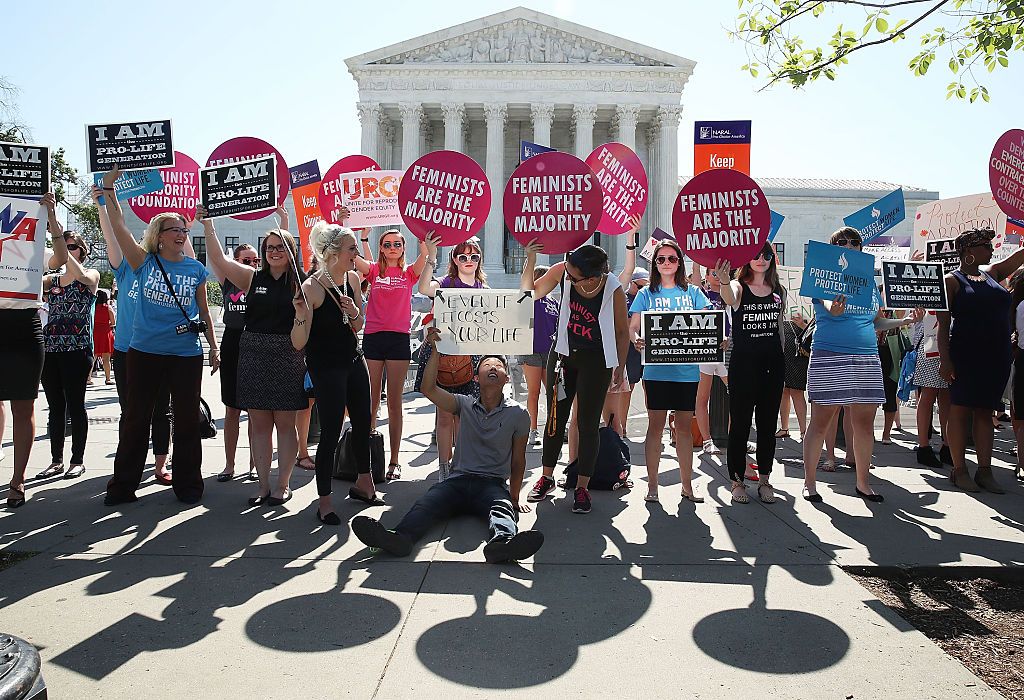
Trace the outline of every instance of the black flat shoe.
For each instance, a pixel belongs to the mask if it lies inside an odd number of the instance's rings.
[[[411,552],[412,542],[404,536],[396,532],[387,529],[378,521],[365,516],[358,516],[353,519],[351,526],[353,533],[361,542],[372,549],[381,550],[398,557],[406,556]]]
[[[291,489],[288,488],[284,497],[281,498],[270,496],[267,497],[267,504],[273,506],[280,506],[282,505],[291,499],[293,494]]]
[[[317,508],[316,513],[318,521],[323,524],[333,526],[337,526],[341,524],[341,521],[338,515],[332,511],[326,515],[322,515]]]
[[[484,548],[484,555],[487,563],[498,563],[523,560],[533,556],[543,544],[545,538],[541,532],[534,530],[525,530],[510,538],[497,537],[489,541]]]
[[[105,496],[104,501],[104,506],[116,506],[122,504],[138,502],[138,498],[134,493],[128,496],[117,496],[113,495],[108,492]]]
[[[884,497],[880,494],[869,494],[861,491],[855,487],[856,494],[863,499],[872,502],[879,503],[884,501]]]
[[[8,496],[6,503],[7,508],[14,509],[23,506],[26,502],[26,495],[23,489],[20,490],[13,487],[14,486],[9,486],[9,493],[14,494],[19,494],[16,496]]]
[[[366,496],[360,492],[355,487],[351,487],[349,492],[348,497],[374,506],[386,505],[385,501],[375,494],[372,498]]]
[[[248,499],[248,505],[254,507],[258,507],[263,505],[268,502],[270,499],[269,493],[268,495],[253,497]]]
[[[221,473],[216,476],[216,481],[222,483],[230,481],[235,477],[234,473]]]
[[[816,492],[812,493],[805,488],[803,491],[803,496],[804,500],[814,503],[822,503],[823,501],[821,495]]]
[[[66,480],[78,478],[84,474],[86,470],[84,464],[78,464],[76,465],[71,465],[65,473],[63,478]]]

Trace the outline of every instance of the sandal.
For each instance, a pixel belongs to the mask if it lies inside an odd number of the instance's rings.
[[[395,480],[401,478],[401,466],[396,463],[390,463],[386,475],[386,481]]]
[[[154,478],[156,483],[166,486],[171,486],[173,482],[172,481],[172,475],[167,472],[162,473],[155,473]]]
[[[749,497],[746,491],[745,485],[737,482],[733,484],[731,498],[732,502],[740,504],[745,504],[749,503]]]
[[[834,460],[829,458],[823,458],[819,464],[818,468],[822,471],[827,472],[836,472],[836,464]]]
[[[681,493],[683,499],[692,503],[698,504],[704,502],[704,497],[698,497],[691,493],[689,495],[684,489]]]
[[[655,503],[659,503],[659,497],[657,493],[647,493],[644,498],[645,502]]]
[[[47,468],[40,472],[34,478],[38,480],[56,476],[64,472],[65,468],[62,463],[51,463]]]
[[[302,469],[311,471],[316,469],[315,463],[312,458],[308,456],[296,460],[295,467]]]
[[[26,493],[24,488],[20,489],[17,488],[12,485],[9,485],[9,494],[20,494],[17,496],[13,496],[9,495],[6,502],[6,506],[12,509],[17,508],[25,504],[26,500]]]
[[[790,435],[790,431],[787,429],[781,429],[776,432],[775,437],[778,439],[788,438]]]
[[[761,483],[757,490],[759,499],[762,503],[771,504],[775,503],[776,499],[773,487],[767,483]]]

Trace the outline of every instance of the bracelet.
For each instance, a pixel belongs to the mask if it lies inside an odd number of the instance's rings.
[[[366,239],[360,238],[361,242],[365,243],[369,243],[369,238],[364,238]]]
[[[628,245],[624,247],[627,250],[634,250],[638,247],[635,245],[632,246]]]
[[[102,191],[109,191],[114,192],[115,190],[115,188],[109,187],[104,187],[103,186]]]
[[[303,326],[306,322],[306,320],[301,320],[297,318],[296,318],[292,320],[296,326]]]

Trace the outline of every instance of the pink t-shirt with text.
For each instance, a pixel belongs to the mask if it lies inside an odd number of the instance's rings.
[[[366,309],[366,318],[364,334],[379,332],[390,332],[409,333],[411,320],[411,299],[414,288],[418,283],[419,277],[414,271],[411,265],[402,270],[389,266],[387,276],[381,276],[379,265],[372,262],[366,277],[370,284],[369,298]]]

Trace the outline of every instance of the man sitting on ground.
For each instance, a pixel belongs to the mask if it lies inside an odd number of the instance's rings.
[[[543,545],[543,534],[536,530],[518,531],[518,513],[530,511],[529,506],[519,500],[525,471],[526,451],[530,427],[530,416],[523,406],[505,398],[503,389],[508,379],[508,367],[504,357],[497,355],[484,355],[478,362],[475,375],[480,387],[480,398],[451,394],[436,385],[439,353],[433,352],[424,370],[421,385],[421,392],[439,408],[460,417],[460,427],[450,475],[447,479],[434,485],[421,497],[393,530],[388,530],[378,521],[365,516],[356,517],[352,522],[353,533],[365,544],[397,556],[408,556],[413,546],[437,521],[461,514],[488,517],[491,537],[483,549],[486,560],[492,563],[523,560],[531,556]],[[433,346],[441,336],[438,329],[431,326],[424,342]],[[506,486],[506,480],[511,481],[511,491]]]

